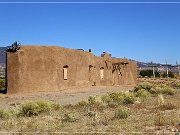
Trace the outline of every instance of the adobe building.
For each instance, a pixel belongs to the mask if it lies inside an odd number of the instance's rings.
[[[95,56],[90,52],[85,51],[81,50],[76,50],[53,46],[22,46],[17,50],[11,51],[7,51],[7,93],[12,94],[17,93],[42,92],[40,91],[47,92],[60,91],[64,89],[77,87],[96,86],[124,85],[135,85],[137,77],[137,66],[136,62],[123,58],[112,58],[108,53],[104,53],[100,56]]]

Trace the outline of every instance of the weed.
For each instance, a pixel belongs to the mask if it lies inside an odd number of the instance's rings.
[[[110,102],[108,105],[109,108],[113,108],[114,109],[118,107],[118,104],[114,102]]]
[[[130,93],[124,93],[123,96],[123,103],[126,104],[134,104],[135,100],[134,94]]]
[[[151,96],[151,93],[143,89],[140,90],[134,93],[136,97],[147,98]]]
[[[176,109],[176,106],[175,105],[171,103],[167,103],[167,104],[162,105],[158,107],[159,109],[163,111],[167,110],[171,110]]]
[[[98,104],[102,103],[101,98],[100,96],[89,96],[88,101],[90,105],[100,105]]]
[[[88,106],[88,102],[86,101],[82,101],[78,102],[79,103],[75,106],[84,107]]]
[[[175,87],[180,88],[180,83],[175,83]]]
[[[23,104],[21,104],[18,115],[21,116],[28,116],[26,117],[36,116],[41,113],[48,112],[51,110],[56,110],[60,108],[60,105],[58,104],[47,101],[28,101],[24,102]]]
[[[108,94],[104,95],[101,97],[102,102],[108,104],[109,104],[112,100]]]
[[[110,93],[108,93],[108,95],[113,102],[122,102],[123,100],[124,93],[122,92],[118,93],[112,92]]]
[[[11,113],[9,111],[2,109],[0,109],[0,119],[6,119],[10,117]]]
[[[159,93],[170,95],[174,95],[175,93],[175,89],[169,86],[165,85],[158,85],[160,86],[156,86],[155,88],[158,94]]]
[[[154,118],[154,122],[155,126],[165,126],[166,124],[165,118],[163,113],[159,113],[157,114],[156,114]]]
[[[38,108],[38,113],[47,112],[49,112],[51,109],[51,102],[43,101],[36,101],[35,104],[37,104],[39,109]]]
[[[130,115],[128,111],[121,109],[117,109],[119,110],[116,110],[114,115],[114,119],[124,119],[128,118],[129,114]]]
[[[96,96],[89,96],[89,99],[88,100],[90,104],[95,104],[96,102]]]
[[[4,90],[6,86],[5,79],[0,79],[0,90]]]
[[[74,122],[78,120],[73,114],[64,114],[63,122],[70,122],[70,123]]]
[[[102,99],[103,101],[108,103],[109,104],[111,102],[119,103],[128,104],[133,104],[135,101],[134,93],[130,92],[126,93],[122,92],[118,93],[113,92],[109,93],[106,95],[102,97]]]
[[[154,87],[153,84],[146,82],[147,83],[142,83],[137,85],[136,87],[135,85],[134,92],[138,92],[138,91],[143,89],[150,92],[153,87]]]
[[[51,104],[51,108],[55,110],[59,110],[61,106],[59,105],[61,104],[57,103],[52,102]]]
[[[30,101],[23,103],[20,108],[19,113],[19,115],[31,117],[31,116],[35,116],[39,114],[39,107],[37,103],[35,102]]]

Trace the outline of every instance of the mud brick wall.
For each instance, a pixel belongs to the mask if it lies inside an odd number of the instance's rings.
[[[13,52],[7,52],[7,93],[11,94],[16,93],[23,93],[42,92],[40,91],[47,92],[60,91],[69,88],[89,86],[93,86],[94,85],[98,86],[119,85],[135,85],[137,81],[137,66],[136,62],[130,61],[128,59],[114,58],[110,57],[110,54],[104,53],[100,56],[95,56],[91,53],[86,51],[69,49],[61,47],[51,46],[21,46],[20,50]],[[112,63],[117,63],[119,62],[127,62],[128,64],[124,65],[120,65],[121,74],[118,69],[112,72],[113,68]]]

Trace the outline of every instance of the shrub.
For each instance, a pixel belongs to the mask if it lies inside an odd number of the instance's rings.
[[[72,122],[70,123],[77,121],[79,119],[75,118],[76,117],[72,114],[65,114],[63,120],[65,122]]]
[[[79,103],[78,101],[78,106],[79,106],[83,107],[88,105],[88,102],[84,101],[80,101]]]
[[[165,85],[154,85],[150,83],[142,83],[136,86],[135,87],[133,90],[133,92],[137,94],[136,92],[141,93],[142,91],[146,91],[152,94],[158,94],[160,93],[170,95],[174,95],[175,93],[175,89],[169,86]],[[139,91],[141,92],[138,92]]]
[[[4,90],[6,86],[5,79],[0,79],[0,90]]]
[[[0,119],[6,119],[10,117],[11,113],[3,109],[0,109]]]
[[[155,86],[153,84],[146,82],[147,83],[143,83],[139,85],[140,87],[148,91],[149,91]]]
[[[19,115],[31,117],[31,116],[35,116],[38,115],[39,111],[39,107],[37,103],[32,101],[30,101],[23,103],[21,106],[21,107],[19,111]]]
[[[88,100],[90,104],[95,104],[96,102],[96,96],[89,96]]]
[[[36,116],[40,113],[49,112],[51,110],[56,110],[60,108],[60,105],[52,102],[44,101],[28,101],[24,102],[23,104],[21,104],[18,115],[23,116],[31,117],[32,116]]]
[[[146,82],[147,83],[143,83],[136,85],[138,86],[135,86],[133,91],[135,92],[139,92],[138,91],[143,89],[151,93],[154,87],[154,85],[150,83]]]
[[[39,109],[38,110],[39,113],[45,112],[49,112],[50,111],[52,106],[50,105],[52,105],[51,102],[43,101],[36,101],[35,104],[37,104]]]
[[[136,97],[145,98],[149,97],[151,95],[150,92],[147,91],[143,89],[140,90],[134,93]]]
[[[159,93],[170,95],[174,95],[175,93],[175,89],[169,86],[165,85],[161,85],[156,87],[155,88],[158,94]]]
[[[113,102],[122,102],[123,100],[124,93],[120,92],[121,93],[110,92],[112,93],[108,93],[108,95]]]
[[[121,103],[128,104],[133,104],[135,101],[134,93],[129,93],[131,92],[126,93],[122,92],[118,93],[113,92],[109,93],[106,95],[102,97],[103,102],[107,102],[109,104],[111,102]]]
[[[109,104],[112,100],[108,94],[104,95],[101,97],[102,102],[105,103]]]
[[[129,114],[129,112],[125,110],[121,109],[119,109],[115,111],[114,118],[117,119],[124,119],[128,118]]]
[[[61,106],[59,105],[61,104],[57,103],[52,102],[51,104],[51,108],[54,110],[59,110]]]
[[[166,86],[162,88],[162,93],[161,91],[162,94],[173,95],[175,94],[175,89],[171,88],[173,87]]]
[[[155,86],[151,88],[148,92],[151,94],[157,94],[158,93],[156,89],[155,90]]]
[[[176,83],[175,86],[175,87],[180,88],[180,83]]]
[[[88,101],[90,105],[95,105],[93,104],[99,105],[101,102],[101,97],[99,96],[89,96]]]
[[[134,94],[130,93],[124,93],[123,98],[123,103],[126,104],[134,104],[135,100]]]

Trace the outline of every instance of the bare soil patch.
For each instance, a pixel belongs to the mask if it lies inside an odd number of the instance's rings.
[[[21,95],[20,94],[16,95],[5,95],[1,94],[0,97],[1,102],[0,103],[0,107],[5,108],[10,108],[14,107],[18,105],[24,101],[29,100],[48,100],[59,103],[62,105],[70,104],[74,104],[82,100],[88,99],[89,96],[95,96],[95,95],[99,96],[107,93],[108,92],[114,92],[127,91],[133,88],[133,86],[93,86],[95,87],[78,88],[68,89],[58,92],[44,92],[32,93],[28,93]]]

